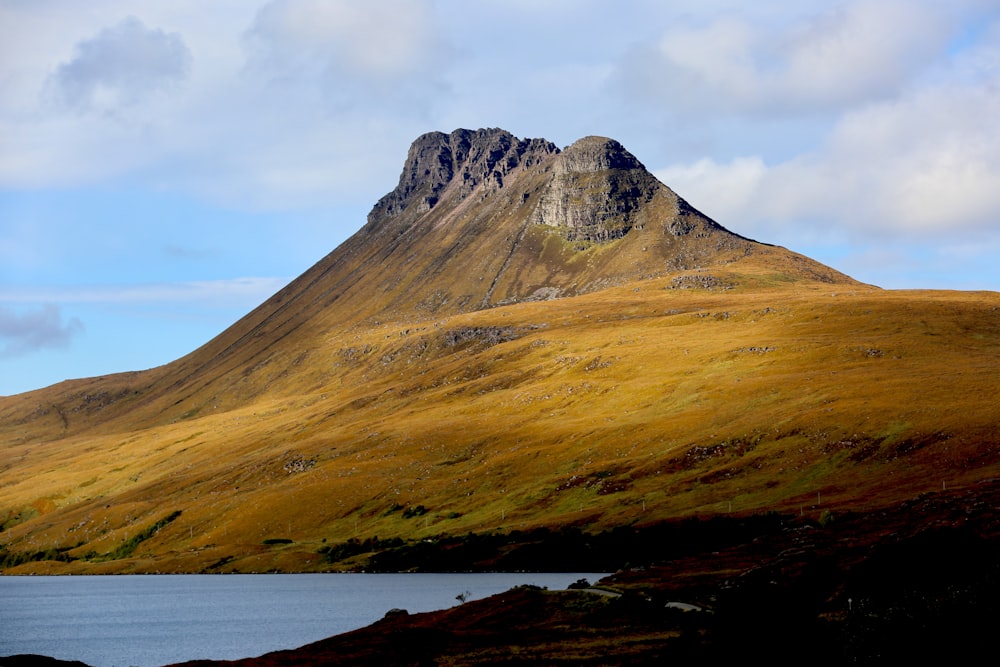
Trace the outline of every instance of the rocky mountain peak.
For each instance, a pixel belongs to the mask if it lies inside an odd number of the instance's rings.
[[[416,205],[418,213],[430,210],[438,203],[446,189],[452,189],[454,195],[462,199],[480,185],[501,189],[507,176],[517,169],[531,166],[558,153],[559,149],[552,143],[542,139],[519,139],[507,131],[497,128],[474,130],[458,129],[449,134],[432,132],[420,136],[411,145],[397,187],[377,203],[369,215],[369,220],[396,215]]]
[[[589,136],[578,140],[564,150],[557,161],[554,168],[557,173],[568,173],[572,172],[589,173],[610,170],[640,170],[645,171],[645,167],[617,141],[605,137],[595,136]]]
[[[554,161],[553,170],[554,176],[540,199],[535,215],[535,222],[557,228],[563,237],[570,241],[604,243],[620,238],[634,226],[636,213],[661,189],[667,190],[642,164],[618,142],[604,137],[590,136],[577,141],[565,149]]]

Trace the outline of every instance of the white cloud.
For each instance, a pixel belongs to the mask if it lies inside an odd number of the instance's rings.
[[[0,303],[36,303],[40,302],[122,304],[133,303],[148,304],[177,302],[191,305],[224,304],[228,307],[241,303],[256,305],[264,301],[287,284],[290,279],[271,277],[242,277],[229,279],[134,285],[87,286],[47,288],[41,287],[0,289]]]
[[[50,92],[57,102],[77,111],[95,111],[113,113],[147,99],[151,94],[168,90],[186,77],[192,56],[180,35],[146,27],[144,23],[131,15],[113,26],[104,29],[92,38],[81,41],[76,45],[74,58],[59,65],[48,81]]]
[[[76,187],[130,181],[142,187],[188,193],[220,205],[247,210],[299,209],[344,204],[345,198],[360,197],[370,204],[387,189],[376,180],[379,173],[398,170],[407,142],[433,125],[428,114],[447,89],[439,71],[446,69],[449,50],[430,2],[359,3],[280,0],[268,3],[182,1],[141,6],[141,18],[122,18],[136,7],[120,0],[97,0],[86,7],[68,2],[0,6],[0,81],[8,94],[0,96],[0,188]]]
[[[67,347],[73,337],[82,332],[84,328],[82,322],[77,318],[71,318],[64,323],[58,306],[48,304],[29,312],[19,313],[0,305],[0,359],[19,357],[42,349]]]
[[[399,104],[426,103],[443,85],[435,72],[448,52],[444,37],[438,30],[432,3],[422,0],[386,0],[364,4],[343,0],[273,0],[261,8],[242,37],[248,53],[248,73],[253,77],[261,77],[269,85],[285,89],[292,87],[319,88],[326,103],[338,108],[350,108],[371,100]]]
[[[952,28],[951,22],[925,5],[897,0],[879,1],[866,0],[847,5],[793,30],[786,43],[779,46],[783,69],[775,76],[766,78],[762,96],[777,97],[777,103],[829,105],[883,97],[896,91],[912,74],[925,68],[946,44]]]
[[[11,83],[5,95],[0,95],[0,186],[14,188],[65,187],[102,182],[141,169],[169,155],[171,139],[163,121],[176,112],[190,74],[192,54],[179,33],[148,26],[138,18],[121,15],[113,4],[96,2],[92,10],[75,15],[65,3],[53,2],[3,8],[0,12],[0,39],[6,46],[0,58],[0,81]]]
[[[948,86],[920,92],[896,103],[879,105],[846,117],[831,139],[832,155],[828,162],[845,170],[851,168],[868,182],[855,178],[855,189],[872,197],[871,213],[883,219],[881,224],[905,232],[1000,226],[1000,99],[1000,87],[959,88]]]
[[[137,171],[164,157],[165,139],[161,130],[151,123],[143,122],[136,125],[119,122],[121,115],[109,109],[107,114],[94,114],[81,117],[73,114],[40,115],[28,121],[20,119],[0,119],[0,134],[6,133],[0,145],[0,187],[20,188],[69,187],[102,183],[126,173]]]
[[[973,232],[1000,233],[1000,113],[1000,39],[1000,26],[984,32],[980,46],[967,52],[950,64],[954,70],[947,80],[929,76],[929,82],[911,86],[891,100],[874,101],[843,113],[817,148],[770,164],[762,154],[724,160],[705,159],[663,167],[656,174],[693,204],[738,231],[753,233],[781,231],[800,238],[826,234],[830,228],[855,239],[878,237],[885,239],[935,238],[946,232]]]
[[[840,109],[860,101],[884,98],[898,91],[908,78],[923,70],[945,47],[953,26],[947,15],[929,4],[894,0],[858,0],[792,19],[792,23],[777,27],[761,17],[731,11],[704,22],[675,21],[654,45],[646,45],[622,63],[622,74],[634,96],[665,106],[668,113],[731,116],[745,113],[790,115],[797,113]]]
[[[295,75],[293,70],[331,67],[355,72],[361,75],[379,78],[398,78],[420,70],[431,61],[436,43],[432,9],[427,1],[400,0],[361,4],[344,0],[274,0],[260,9],[246,36],[248,43],[265,65],[284,75]]]
[[[655,171],[654,175],[701,211],[723,224],[727,221],[735,221],[754,208],[755,202],[768,171],[767,167],[759,156],[735,158],[727,163],[718,163],[706,157],[687,165],[674,165]]]

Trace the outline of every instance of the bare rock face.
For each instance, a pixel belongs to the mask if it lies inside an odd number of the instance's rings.
[[[431,132],[418,137],[411,146],[396,188],[378,201],[368,216],[369,224],[406,214],[410,221],[434,208],[445,198],[457,204],[478,189],[481,195],[502,189],[533,166],[549,173],[548,182],[537,199],[532,201],[531,222],[551,228],[568,241],[582,247],[592,243],[605,244],[623,237],[636,226],[642,224],[641,211],[658,192],[672,199],[677,214],[667,223],[671,234],[681,237],[695,229],[690,215],[702,217],[647,171],[643,164],[614,139],[592,136],[580,139],[561,152],[554,144],[543,139],[520,139],[505,130],[493,128],[475,130],[459,129],[449,133]]]
[[[593,173],[611,170],[640,170],[645,171],[645,167],[617,141],[605,137],[590,136],[580,139],[565,149],[553,168],[557,174],[578,173]]]
[[[652,198],[661,185],[632,154],[616,141],[602,137],[591,137],[581,139],[570,146],[555,159],[553,167],[553,178],[540,200],[535,216],[535,222],[557,228],[563,237],[570,241],[605,243],[623,237],[635,224],[633,213]]]
[[[475,130],[459,129],[449,134],[433,132],[422,135],[411,146],[397,187],[378,202],[369,215],[369,221],[396,215],[416,205],[418,213],[428,211],[438,203],[446,188],[461,200],[480,185],[496,189],[503,187],[506,176],[518,168],[531,166],[558,153],[559,149],[552,143],[542,139],[520,139],[502,129],[491,128]]]
[[[380,311],[394,317],[411,308],[424,316],[584,293],[636,279],[727,261],[753,253],[759,246],[734,234],[702,215],[646,170],[642,163],[616,140],[597,136],[584,137],[562,150],[544,139],[520,139],[505,130],[495,128],[424,133],[411,144],[397,186],[375,204],[364,228],[344,246],[343,255],[387,269],[385,275],[372,273],[368,288],[355,284],[361,272],[343,273],[343,282],[371,302],[371,294],[387,295]]]

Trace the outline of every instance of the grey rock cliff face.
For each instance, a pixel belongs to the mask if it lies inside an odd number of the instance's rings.
[[[605,243],[623,237],[635,225],[634,214],[645,203],[651,200],[657,190],[663,187],[634,156],[616,141],[601,137],[587,137],[572,144],[555,159],[553,167],[553,178],[540,200],[535,213],[535,222],[557,228],[563,237],[570,241]]]
[[[645,167],[617,141],[605,137],[589,136],[575,142],[566,149],[554,166],[555,174],[576,173],[593,173],[611,170],[638,170],[645,171]]]
[[[395,221],[402,225],[394,234],[417,222],[427,213],[445,201],[454,206],[476,192],[483,198],[512,184],[529,170],[544,179],[525,189],[520,199],[506,199],[508,206],[531,206],[526,218],[531,224],[544,226],[582,250],[593,244],[607,244],[622,238],[632,230],[654,222],[647,213],[654,198],[661,202],[657,221],[675,238],[712,229],[726,232],[689,205],[647,171],[643,164],[617,141],[593,135],[579,140],[562,151],[545,139],[520,139],[505,130],[495,128],[474,130],[458,129],[449,134],[434,131],[420,136],[411,145],[397,186],[377,202],[368,216],[370,230],[377,234],[396,226]],[[519,239],[525,232],[515,232]]]
[[[446,188],[461,200],[481,184],[490,188],[502,188],[508,174],[519,168],[530,167],[559,153],[559,149],[552,143],[541,139],[519,139],[505,130],[493,128],[476,130],[459,129],[449,134],[434,131],[421,136],[411,145],[397,187],[377,202],[369,216],[369,221],[397,215],[415,206],[418,212],[425,212],[438,204]]]
[[[541,195],[532,216],[533,223],[552,227],[568,241],[583,243],[606,243],[622,237],[637,224],[636,214],[663,186],[619,142],[603,137],[590,136],[579,140],[561,152],[554,144],[542,139],[519,139],[505,130],[493,128],[475,130],[459,129],[449,134],[433,132],[422,135],[411,145],[397,186],[374,206],[369,216],[369,223],[399,216],[405,211],[418,215],[432,209],[446,196],[460,201],[477,189],[498,190],[517,171],[547,162],[551,164],[551,179]]]

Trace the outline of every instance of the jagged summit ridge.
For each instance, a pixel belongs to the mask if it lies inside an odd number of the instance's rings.
[[[695,209],[655,177],[621,143],[603,136],[585,136],[562,150],[546,139],[521,139],[501,128],[424,133],[411,144],[396,187],[375,204],[363,229],[328,260],[349,287],[336,295],[338,299],[366,301],[356,314],[378,310],[378,319],[433,315],[585,293],[633,280],[728,263],[772,250],[728,230]],[[840,281],[829,269],[808,262],[807,274]],[[363,258],[373,270],[348,269]]]
[[[227,379],[241,362],[251,369],[268,364],[274,350],[285,349],[293,338],[305,340],[313,331],[336,332],[388,322],[415,322],[516,303],[568,297],[678,272],[742,262],[748,258],[773,265],[773,272],[834,283],[850,279],[817,263],[733,234],[690,206],[646,170],[640,161],[613,139],[587,136],[562,150],[545,139],[522,139],[497,128],[424,133],[411,144],[396,187],[375,204],[365,225],[296,280],[183,362],[187,381],[213,372]]]
[[[552,143],[543,139],[520,139],[503,129],[491,128],[475,130],[458,129],[449,134],[434,131],[420,136],[411,144],[397,187],[377,202],[369,216],[369,221],[398,214],[415,205],[418,212],[426,212],[436,205],[447,187],[454,187],[459,198],[465,197],[481,184],[493,188],[502,188],[507,175],[518,168],[532,166],[559,153],[559,149]]]
[[[617,141],[602,136],[589,136],[578,140],[565,149],[561,154],[554,167],[556,173],[568,173],[575,172],[584,173],[611,170],[646,170],[643,164]]]
[[[368,217],[369,223],[377,226],[383,221],[405,215],[407,221],[412,224],[446,198],[456,205],[478,190],[483,197],[503,189],[529,171],[547,173],[539,195],[532,198],[529,186],[524,187],[522,199],[512,205],[531,207],[526,216],[533,223],[554,230],[567,241],[578,244],[607,243],[621,238],[636,226],[645,224],[639,212],[660,193],[669,201],[675,216],[691,214],[713,225],[652,175],[639,160],[615,140],[600,136],[584,137],[561,151],[551,142],[544,139],[520,139],[504,129],[491,128],[475,130],[458,129],[450,133],[430,132],[420,136],[410,146],[397,186],[377,202]],[[688,220],[673,219],[670,231],[676,236],[688,233],[693,227]]]

